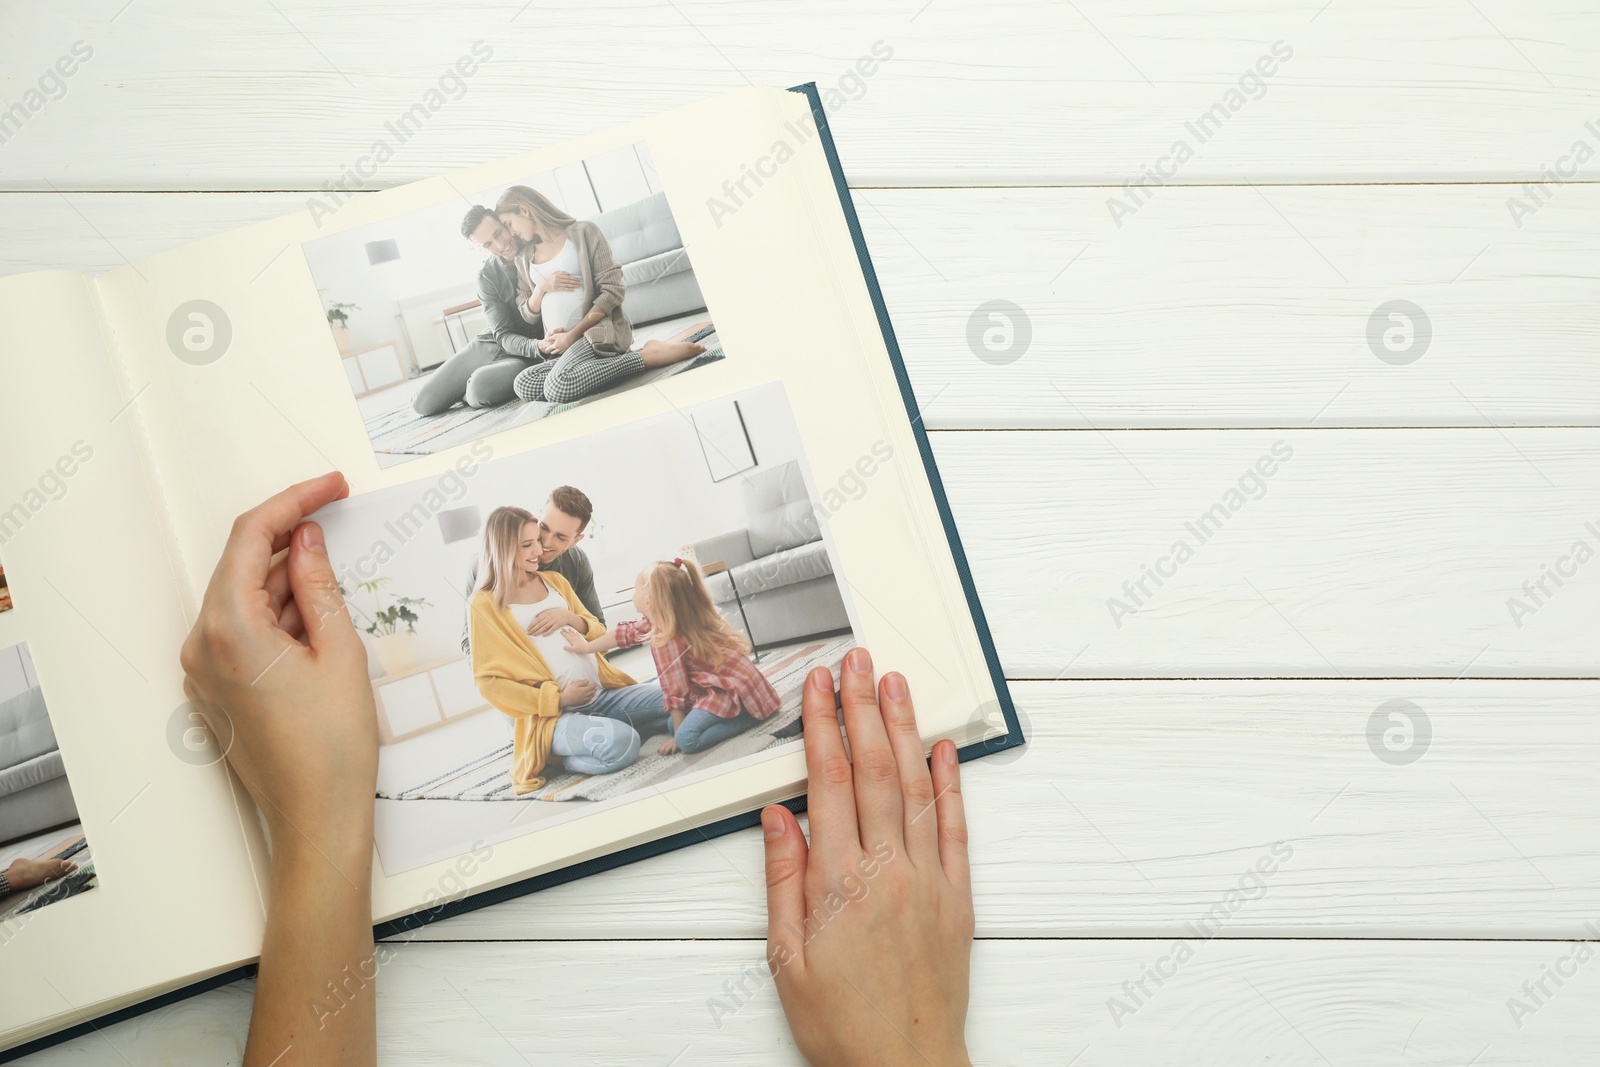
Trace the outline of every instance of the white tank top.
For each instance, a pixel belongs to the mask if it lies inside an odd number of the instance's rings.
[[[549,636],[529,636],[530,640],[551,671],[559,686],[565,688],[570,682],[581,679],[591,682],[598,690],[600,686],[597,657],[593,654],[579,655],[566,650],[568,638],[559,631]],[[548,596],[540,602],[533,604],[508,604],[515,621],[525,630],[537,615],[550,608],[569,609],[568,602],[547,582]]]
[[[570,330],[580,321],[584,312],[584,291],[581,285],[577,289],[547,292],[542,299],[540,314],[546,334],[557,329]],[[574,241],[568,236],[560,252],[550,262],[534,264],[530,258],[527,263],[530,279],[535,283],[557,272],[566,272],[582,280],[583,274],[578,259]]]

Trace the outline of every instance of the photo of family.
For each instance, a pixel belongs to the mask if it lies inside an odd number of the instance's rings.
[[[94,888],[97,883],[94,865],[26,642],[0,649],[0,946],[7,942],[29,913]]]
[[[800,737],[799,699],[805,675],[818,664],[835,671],[855,640],[849,601],[784,391],[775,383],[520,455],[497,459],[479,442],[447,474],[337,503],[317,515],[354,620],[367,641],[381,736],[376,828],[382,867],[392,875],[659,788],[768,758]]]
[[[522,180],[303,244],[341,362],[380,466],[449,448],[724,358],[715,327],[645,143],[638,143]]]

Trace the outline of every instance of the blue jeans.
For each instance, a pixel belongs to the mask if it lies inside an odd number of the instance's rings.
[[[599,695],[589,703],[573,710],[583,714],[619,720],[634,728],[642,740],[656,734],[672,734],[670,720],[665,710],[663,693],[658,683],[648,682],[624,687],[602,689]]]
[[[671,733],[670,722],[664,708],[664,697],[658,684],[652,682],[602,690],[594,700],[560,715],[552,742],[552,753],[562,757],[568,771],[584,774],[608,774],[627,767],[636,760],[642,740],[654,734]]]
[[[463,401],[471,408],[494,407],[516,400],[513,383],[519,373],[535,362],[529,358],[513,356],[493,341],[474,339],[424,378],[413,404],[414,410],[421,415],[438,415]]]
[[[674,737],[680,752],[695,753],[706,750],[743,732],[754,726],[757,720],[743,712],[732,718],[724,718],[702,709],[696,708],[689,711],[678,728]]]
[[[552,740],[551,754],[561,757],[568,772],[592,775],[613,773],[630,765],[636,760],[641,742],[638,734],[630,725],[615,719],[575,712],[564,712],[558,717]]]

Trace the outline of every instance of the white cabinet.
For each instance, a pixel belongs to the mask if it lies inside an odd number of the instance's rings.
[[[380,682],[377,686],[389,732],[393,738],[408,735],[442,721],[439,706],[428,672],[409,676],[385,683]]]
[[[445,717],[451,717],[484,707],[486,703],[478,691],[473,677],[469,660],[461,659],[434,669],[430,672],[439,700],[440,709]]]
[[[342,362],[353,393],[358,396],[367,391],[357,360],[353,358],[343,358]]]
[[[406,376],[400,352],[395,341],[382,344],[355,352],[346,353],[342,359],[346,373],[357,396],[361,396],[379,389],[402,382]]]
[[[489,706],[476,688],[469,661],[461,657],[420,666],[405,672],[388,674],[372,681],[378,715],[380,743],[389,744],[445,723],[451,719],[478,711]]]

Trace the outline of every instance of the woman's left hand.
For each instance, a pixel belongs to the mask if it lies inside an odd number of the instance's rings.
[[[558,329],[550,331],[546,338],[538,342],[539,350],[548,355],[558,356],[565,353],[568,348],[575,342],[577,336],[571,331]]]
[[[294,1064],[376,1065],[375,988],[369,979],[333,999],[328,978],[374,976],[371,894],[378,731],[365,647],[349,616],[319,526],[305,517],[349,492],[342,476],[333,473],[291,487],[237,518],[207,590],[196,622],[181,651],[186,691],[222,742],[227,759],[260,808],[270,833],[270,889],[245,1064],[254,1067],[278,1063],[292,1045]]]
[[[181,649],[186,693],[207,719],[235,770],[261,809],[279,848],[306,843],[314,854],[337,855],[364,869],[370,866],[372,813],[377,765],[377,727],[365,649],[346,608],[318,526],[304,517],[349,492],[343,477],[335,473],[295,485],[238,518],[206,592],[196,624]]]

